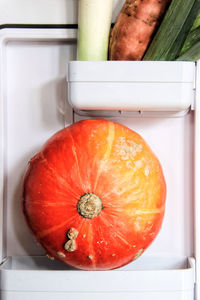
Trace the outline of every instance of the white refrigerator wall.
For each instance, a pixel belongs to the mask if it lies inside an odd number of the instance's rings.
[[[23,219],[20,203],[21,199],[21,187],[23,175],[28,161],[50,136],[58,130],[72,122],[72,111],[67,102],[67,91],[66,76],[67,62],[75,58],[76,46],[74,42],[33,42],[9,41],[6,46],[6,62],[5,66],[6,82],[5,91],[6,95],[5,116],[5,149],[6,191],[5,195],[6,215],[6,233],[5,237],[6,251],[6,256],[13,255],[35,255],[43,253],[42,249],[35,243]],[[178,118],[144,118],[140,117],[134,118],[109,118],[127,126],[141,134],[158,157],[162,165],[167,184],[167,192],[166,211],[163,226],[157,238],[144,255],[193,256],[193,113],[191,112],[184,117]],[[82,118],[75,115],[75,121]]]
[[[45,140],[58,130],[72,122],[72,112],[66,101],[67,97],[66,74],[67,61],[75,58],[75,44],[70,42],[44,42],[39,43],[33,42],[24,43],[18,42],[9,42],[6,47],[6,60],[5,73],[7,74],[6,91],[6,97],[7,101],[5,109],[5,143],[6,150],[5,159],[6,181],[5,204],[7,208],[6,252],[6,256],[11,255],[35,254],[42,253],[41,249],[32,240],[23,219],[21,208],[21,185],[24,171],[31,156],[41,147]]]
[[[77,24],[78,15],[77,10],[78,4],[78,0],[42,0],[38,1],[30,0],[0,0],[0,24],[54,24],[52,25],[61,24]],[[125,0],[114,0],[113,11],[113,16],[112,20],[114,21],[120,10]]]

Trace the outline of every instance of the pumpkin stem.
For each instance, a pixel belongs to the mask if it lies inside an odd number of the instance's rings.
[[[85,193],[85,194],[81,196],[77,205],[77,208],[78,212],[82,217],[86,218],[91,219],[96,216],[99,215],[103,207],[102,202],[99,196],[98,196],[93,193]]]

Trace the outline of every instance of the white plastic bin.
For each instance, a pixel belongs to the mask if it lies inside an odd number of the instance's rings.
[[[75,110],[111,110],[164,111],[182,111],[187,109],[192,106],[194,101],[195,73],[195,62],[170,62],[164,61],[160,62],[150,61],[99,61],[97,62],[73,61],[69,63],[68,74],[68,98],[71,105]]]
[[[116,299],[121,299],[121,297],[126,297],[126,299],[141,299],[139,300],[153,299],[192,300],[194,293],[194,271],[195,267],[194,259],[162,258],[156,257],[143,260],[139,259],[133,263],[126,267],[111,271],[86,271],[68,270],[61,264],[54,262],[50,265],[47,258],[41,257],[24,257],[14,258],[8,258],[1,268],[1,283],[3,290],[2,300],[17,300],[25,299],[25,295],[29,299],[38,299],[38,295],[44,299],[55,299],[62,300],[67,298],[72,299],[98,299],[102,298],[109,300],[112,296]]]

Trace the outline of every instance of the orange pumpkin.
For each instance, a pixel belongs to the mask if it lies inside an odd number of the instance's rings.
[[[50,138],[40,151],[31,159],[25,176],[23,198],[23,211],[28,224],[32,232],[41,245],[46,249],[48,255],[76,268],[88,270],[105,270],[117,268],[132,261],[142,254],[155,238],[161,227],[165,209],[166,187],[165,181],[160,163],[142,137],[135,132],[120,124],[101,119],[93,119],[78,122],[60,131]]]

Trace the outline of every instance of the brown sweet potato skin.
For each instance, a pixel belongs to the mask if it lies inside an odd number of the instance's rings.
[[[111,33],[110,41],[109,46],[109,60],[141,60],[147,48],[158,25],[171,0],[126,0],[121,10]]]

